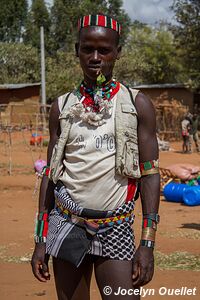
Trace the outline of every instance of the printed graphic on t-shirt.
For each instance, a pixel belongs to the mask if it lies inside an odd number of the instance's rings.
[[[100,135],[94,136],[95,142],[96,150],[99,150],[103,148],[109,150],[107,151],[111,152],[115,151],[115,139],[113,134],[103,134],[105,135]]]
[[[76,139],[75,141],[78,145],[80,149],[83,148],[85,149],[86,147],[86,142],[84,140],[84,136],[83,135],[79,135]]]

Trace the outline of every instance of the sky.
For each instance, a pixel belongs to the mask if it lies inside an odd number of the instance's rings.
[[[170,5],[172,5],[173,1],[174,0],[123,0],[125,12],[126,11],[131,19],[132,20],[138,20],[145,23],[152,24],[159,21],[159,20],[163,19],[167,21],[174,21],[172,20],[173,16],[173,12],[169,9]]]
[[[174,12],[170,11],[169,6],[173,4],[173,0],[123,0],[123,6],[125,10],[128,14],[130,16],[131,20],[138,20],[142,22],[150,24],[154,24],[163,18],[166,22],[167,21],[173,22],[172,17],[173,19],[173,13]],[[53,1],[54,0],[46,0],[45,2],[50,5],[52,5]],[[29,0],[30,4],[31,0]]]

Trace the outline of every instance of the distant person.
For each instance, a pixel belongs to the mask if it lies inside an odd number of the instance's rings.
[[[189,153],[191,151],[190,147],[189,132],[191,129],[191,127],[190,118],[186,115],[182,121],[181,124],[182,133],[182,137],[183,141],[182,148],[183,153]]]
[[[187,126],[189,134],[189,153],[192,153],[193,151],[193,132],[192,123],[193,115],[190,113],[188,113],[186,118],[189,122],[189,125]]]

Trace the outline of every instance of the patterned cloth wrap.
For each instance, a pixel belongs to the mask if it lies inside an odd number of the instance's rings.
[[[55,206],[49,216],[49,225],[46,246],[46,252],[51,255],[73,263],[77,267],[78,267],[87,253],[113,259],[126,260],[132,260],[134,255],[135,249],[133,230],[131,226],[134,220],[134,216],[133,212],[134,206],[134,200],[126,203],[114,210],[104,211],[100,211],[83,208],[73,201],[68,192],[66,187],[59,180],[54,191],[55,195]]]

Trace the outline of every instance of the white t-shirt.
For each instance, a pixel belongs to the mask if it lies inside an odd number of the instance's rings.
[[[183,131],[187,131],[188,129],[188,125],[190,124],[189,120],[185,119],[181,122],[181,126]]]
[[[113,104],[111,117],[106,120],[105,124],[97,127],[82,122],[82,120],[75,118],[70,130],[69,137],[66,146],[65,157],[63,162],[65,167],[65,171],[59,179],[65,184],[73,200],[85,208],[101,210],[112,210],[122,205],[126,200],[127,195],[128,179],[115,173],[115,155],[116,151],[115,142],[115,113],[117,94],[111,100]],[[63,106],[63,99],[62,97],[58,99],[60,111]]]

